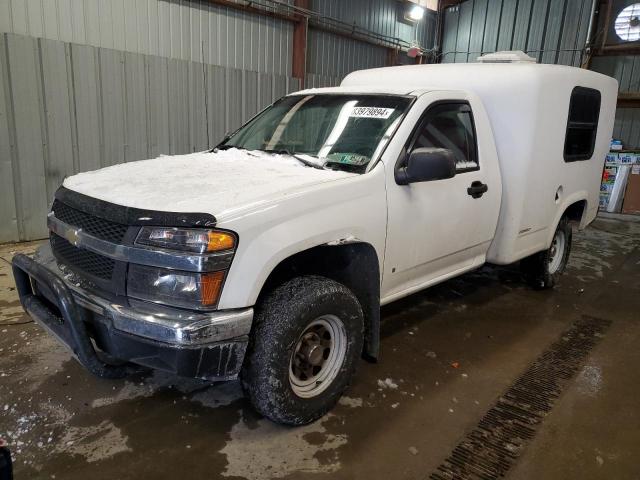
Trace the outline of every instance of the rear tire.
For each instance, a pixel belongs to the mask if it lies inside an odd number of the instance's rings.
[[[568,219],[565,215],[559,222],[550,247],[546,250],[535,254],[522,260],[521,263],[521,268],[525,277],[532,287],[538,289],[546,289],[553,288],[558,282],[568,263],[571,248],[572,236],[572,230]]]
[[[290,280],[269,293],[257,309],[254,328],[241,377],[244,391],[257,411],[274,422],[289,425],[304,425],[321,417],[332,408],[350,383],[363,347],[363,315],[361,307],[355,295],[343,285],[327,278],[316,276],[302,276]]]

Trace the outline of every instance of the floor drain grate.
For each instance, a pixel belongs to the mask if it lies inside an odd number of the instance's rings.
[[[449,456],[430,477],[432,480],[477,479],[488,480],[503,477],[513,464],[524,448],[526,442],[534,436],[537,427],[551,409],[567,382],[579,369],[583,360],[611,323],[607,320],[584,316],[576,322],[518,378],[515,382],[486,414],[475,428],[454,449]]]

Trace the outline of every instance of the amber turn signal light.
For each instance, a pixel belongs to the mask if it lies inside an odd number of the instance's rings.
[[[204,306],[210,306],[214,305],[218,302],[224,280],[225,272],[223,271],[219,271],[215,272],[202,274],[200,279],[201,287],[201,304]]]
[[[208,234],[208,240],[207,251],[211,252],[227,250],[234,248],[235,244],[235,236],[229,233],[220,231],[209,231]]]

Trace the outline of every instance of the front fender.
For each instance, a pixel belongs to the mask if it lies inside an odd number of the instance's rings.
[[[386,198],[384,180],[384,165],[380,163],[368,173],[318,185],[303,192],[281,198],[267,206],[261,206],[259,211],[239,216],[220,223],[220,227],[236,231],[239,236],[238,248],[225,282],[219,305],[220,309],[242,308],[254,305],[266,280],[275,267],[288,257],[317,246],[356,240],[371,244],[378,255],[378,261],[382,266],[386,226]]]

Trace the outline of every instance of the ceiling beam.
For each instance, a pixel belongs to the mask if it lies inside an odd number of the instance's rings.
[[[597,56],[609,56],[632,55],[640,55],[640,42],[633,42],[633,43],[614,45],[610,45],[599,48],[595,50],[594,55]]]
[[[299,79],[300,83],[300,89],[304,88],[306,72],[308,37],[308,29],[309,23],[307,17],[301,17],[302,21],[295,23],[294,26],[292,48],[292,76]],[[309,0],[294,0],[294,6],[302,8],[309,9]]]
[[[250,2],[246,4],[236,2],[232,0],[206,0],[210,3],[246,12],[269,17],[276,18],[298,23],[303,21],[304,17],[285,13],[267,9],[268,8],[259,8],[251,5]]]
[[[307,9],[302,9],[296,13],[287,13],[280,11],[272,10],[265,6],[259,7],[252,5],[250,0],[246,0],[248,3],[242,3],[232,0],[205,0],[210,3],[254,14],[286,20],[294,23],[294,25],[304,23],[307,25],[307,30],[310,28],[334,34],[342,37],[380,47],[406,49],[401,43],[402,41],[396,38],[390,38],[386,39],[372,31],[369,36],[366,29],[360,28],[352,28],[348,31],[342,28],[328,24],[320,23],[314,18],[314,13]],[[260,3],[255,3],[255,5],[260,5]]]
[[[640,108],[640,93],[619,93],[617,101],[617,108]]]

